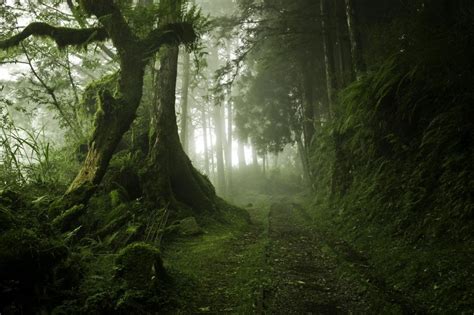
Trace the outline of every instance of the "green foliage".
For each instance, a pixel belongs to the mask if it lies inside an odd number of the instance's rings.
[[[419,34],[420,24],[410,23],[405,35],[411,40],[404,50],[389,58],[362,78],[340,93],[336,110],[336,121],[322,129],[313,146],[312,160],[319,200],[327,203],[328,187],[332,187],[333,205],[344,215],[354,215],[388,225],[392,233],[408,236],[413,240],[421,238],[433,239],[448,238],[460,240],[472,238],[473,217],[472,196],[473,184],[472,180],[473,140],[473,114],[472,72],[474,51],[469,43],[474,37],[471,19],[461,20],[457,25],[447,24],[438,20],[433,22],[433,31],[428,34]],[[334,176],[336,171],[342,172],[344,182],[340,182]],[[423,12],[418,18],[425,24],[427,12]],[[453,50],[447,47],[456,47],[457,58],[453,59]]]
[[[277,63],[269,66],[258,67],[257,75],[254,77],[250,75],[245,77],[242,81],[242,89],[246,92],[235,99],[235,105],[236,109],[235,120],[239,138],[245,140],[250,138],[254,144],[262,154],[266,152],[279,152],[288,144],[294,142],[294,134],[298,133],[299,117],[299,103],[296,95],[298,92],[294,85],[295,79],[293,71]]]

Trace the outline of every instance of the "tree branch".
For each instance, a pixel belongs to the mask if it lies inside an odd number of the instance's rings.
[[[87,21],[84,16],[81,15],[77,7],[74,6],[73,0],[66,0],[67,4],[75,19],[79,24],[80,28],[85,28],[89,27]],[[101,50],[110,58],[113,60],[116,58],[116,54],[111,50],[103,44],[99,43],[98,45]]]
[[[178,45],[182,43],[185,44],[191,44],[197,40],[197,36],[191,23],[183,22],[179,23],[173,23],[165,25],[163,28],[158,28],[152,31],[145,40],[145,45],[147,49],[146,55],[150,56],[159,50],[162,45],[167,44],[174,44]]]
[[[52,104],[58,111],[61,116],[77,137],[79,140],[81,137],[80,132],[76,125],[72,123],[63,109],[62,106],[57,98],[53,88],[50,87],[38,73],[34,67],[31,57],[30,57],[26,48],[22,43],[21,45],[24,53],[27,59],[30,68],[35,78],[38,80],[52,100]]]
[[[80,29],[60,27],[52,26],[46,23],[39,22],[35,22],[30,24],[21,32],[7,39],[0,41],[0,49],[5,49],[17,46],[24,40],[31,36],[46,37],[53,39],[60,48],[62,48],[70,45],[75,46],[85,45],[91,42],[100,41],[105,41],[109,36],[105,29],[101,27]]]

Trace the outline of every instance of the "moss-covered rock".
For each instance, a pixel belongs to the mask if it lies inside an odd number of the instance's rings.
[[[151,245],[142,242],[138,242],[129,245],[120,251],[116,260],[116,277],[124,280],[129,288],[141,290],[145,290],[167,278],[165,269],[164,268],[159,249]]]
[[[204,232],[197,222],[195,218],[193,217],[187,217],[189,218],[182,219],[177,226],[177,230],[179,235],[184,236],[193,236],[202,234]]]

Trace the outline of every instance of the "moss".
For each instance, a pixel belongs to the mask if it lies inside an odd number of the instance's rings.
[[[123,196],[120,190],[117,189],[110,191],[109,195],[111,206],[114,208],[118,206],[125,201]]]
[[[111,74],[107,75],[96,81],[94,81],[87,86],[83,94],[81,105],[82,110],[86,116],[92,116],[97,110],[97,104],[99,100],[98,96],[101,90],[109,90],[115,93],[119,76],[119,71]]]
[[[193,217],[187,217],[189,218],[182,219],[177,225],[177,229],[178,233],[182,236],[193,236],[202,234],[204,232],[200,226],[198,224],[195,218]]]
[[[96,235],[102,238],[106,237],[118,231],[130,220],[130,215],[127,213],[125,213],[119,216],[118,216],[112,220],[108,223],[96,233]],[[123,207],[118,207],[121,208]]]
[[[74,206],[67,210],[62,214],[54,219],[52,223],[54,227],[58,229],[63,232],[70,230],[75,227],[78,223],[79,218],[84,214],[86,210],[85,206],[81,204],[82,205],[78,205]]]
[[[109,169],[109,173],[104,180],[104,184],[107,189],[111,189],[116,190],[120,195],[123,201],[128,201],[136,199],[142,196],[142,187],[139,176],[138,177],[137,172],[134,168],[127,165],[118,168],[114,165]]]
[[[1,206],[0,207],[0,232],[2,232],[8,229],[12,226],[14,222],[14,218],[12,214],[8,209]]]
[[[166,279],[166,274],[161,257],[160,252],[156,247],[142,242],[138,242],[129,245],[120,251],[115,262],[116,266],[116,277],[124,280],[129,288],[141,290],[145,290],[151,287],[155,284]]]

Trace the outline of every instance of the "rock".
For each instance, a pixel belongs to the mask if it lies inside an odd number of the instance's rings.
[[[128,287],[132,289],[143,290],[150,288],[153,284],[158,282],[167,278],[166,272],[164,268],[159,249],[151,245],[141,242],[136,242],[127,246],[120,251],[115,261],[116,267],[116,277],[125,280]]]
[[[178,226],[178,233],[182,236],[190,236],[199,235],[203,233],[204,232],[200,226],[198,224],[195,218],[193,217],[187,217],[189,218],[182,219],[177,226]]]

